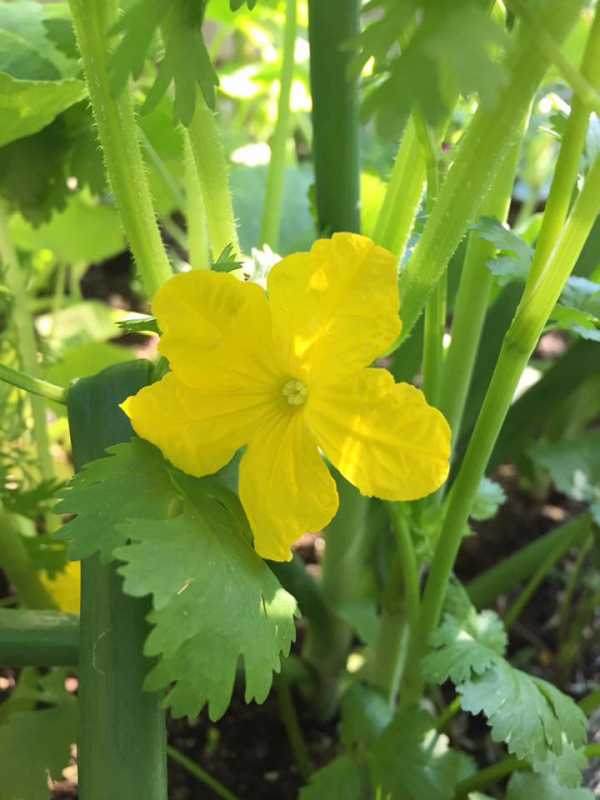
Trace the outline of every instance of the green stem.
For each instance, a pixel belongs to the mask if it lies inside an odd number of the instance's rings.
[[[600,707],[600,689],[595,689],[579,701],[578,705],[583,712],[589,717]]]
[[[572,605],[575,592],[579,582],[580,573],[587,558],[594,545],[594,537],[592,531],[591,525],[587,525],[587,537],[581,541],[581,545],[574,564],[568,578],[562,598],[558,627],[558,641],[562,642],[566,639],[570,622],[572,618]]]
[[[79,619],[75,616],[53,611],[0,610],[0,666],[13,668],[31,666],[74,666],[78,663],[79,653]]]
[[[217,796],[225,800],[239,800],[236,796],[195,762],[190,759],[171,746],[167,746],[166,750],[168,755],[171,759],[182,767],[200,782],[206,786]]]
[[[280,716],[286,731],[298,770],[303,779],[308,782],[313,771],[313,768],[294,704],[289,684],[285,677],[280,676],[276,683],[276,689]]]
[[[426,175],[425,160],[422,148],[417,137],[413,116],[407,122],[387,188],[383,204],[378,216],[373,235],[374,241],[393,252],[399,258],[404,253],[419,207],[425,185]]]
[[[540,562],[560,547],[563,555],[570,546],[582,546],[588,535],[591,518],[587,513],[575,519],[555,528],[480,575],[467,585],[468,592],[474,604],[480,609],[490,605],[501,595],[513,590],[517,584],[531,576]],[[580,536],[570,539],[573,529],[578,530]]]
[[[208,238],[213,257],[217,258],[228,245],[232,245],[238,254],[239,245],[229,185],[226,159],[220,139],[215,115],[208,107],[200,90],[197,97],[195,113],[188,130],[190,145],[193,155],[203,196],[207,219]]]
[[[167,187],[178,210],[182,210],[186,208],[186,199],[183,194],[178,183],[168,169],[163,160],[155,149],[147,136],[143,130],[138,129],[138,135],[142,146],[148,158]]]
[[[201,186],[188,133],[184,131],[184,157],[186,200],[185,206],[188,237],[188,257],[190,265],[194,269],[210,268],[210,258],[206,210]]]
[[[50,401],[66,404],[67,400],[67,389],[58,386],[7,366],[0,364],[0,380],[27,391],[32,394]]]
[[[51,329],[50,340],[56,340],[58,335],[58,315],[64,303],[67,279],[67,268],[65,263],[59,263],[57,267],[57,272],[51,310]]]
[[[524,0],[509,0],[509,5],[512,9],[534,33],[536,45],[539,50],[558,70],[577,95],[580,103],[586,107],[588,115],[591,110],[600,114],[600,96],[593,85],[589,82],[588,77],[584,71],[579,71],[562,52],[560,46],[545,23],[545,14],[538,14],[531,10]]]
[[[549,572],[560,559],[573,545],[576,539],[580,538],[583,530],[591,531],[588,518],[578,519],[578,524],[572,525],[568,536],[558,542],[557,547],[550,551],[543,560],[504,617],[504,623],[507,631],[513,626]]]
[[[5,267],[5,282],[13,297],[12,320],[16,334],[16,346],[21,367],[25,373],[29,373],[28,379],[39,387],[44,382],[36,380],[39,370],[37,357],[38,351],[33,317],[29,309],[27,289],[24,273],[20,265],[9,231],[5,209],[0,204],[0,258]],[[35,392],[36,396],[30,398],[33,426],[33,438],[35,443],[41,474],[44,480],[50,480],[55,476],[49,441],[45,403],[40,396],[41,392]],[[7,367],[3,367],[4,375],[15,372]]]
[[[117,100],[112,93],[108,73],[109,57],[107,32],[116,15],[116,8],[104,0],[69,0],[70,6],[99,137],[111,186],[115,196],[124,229],[149,298],[171,275],[171,268],[160,236],[139,142],[132,101],[127,88]]]
[[[30,609],[55,609],[56,605],[52,597],[42,583],[26,548],[21,531],[18,517],[8,513],[0,507],[0,566],[15,589],[22,604]]]
[[[450,494],[442,531],[436,550],[426,587],[420,629],[419,643],[412,668],[416,669],[432,632],[438,623],[448,583],[475,495],[522,373],[584,245],[600,210],[600,159],[597,159],[558,242],[534,286],[528,293],[528,302],[521,302],[503,344],[495,370],[461,468]]]
[[[420,603],[419,571],[412,539],[400,504],[388,502],[387,506],[397,543],[397,552],[391,572],[390,583],[384,599],[381,620],[381,628],[374,656],[372,676],[374,684],[382,689],[391,707],[395,706],[406,654],[409,650],[411,640],[415,633],[419,615]]]
[[[580,170],[582,153],[584,149],[589,119],[589,107],[577,96],[573,99],[571,111],[563,139],[554,174],[551,190],[545,207],[542,225],[536,244],[535,254],[531,267],[532,280],[538,277],[550,255],[559,236],[567,216]],[[589,79],[593,86],[600,84],[600,11],[597,10],[588,38],[582,62],[582,73]],[[542,33],[537,20],[536,27],[537,33]]]
[[[454,307],[450,346],[446,355],[440,402],[440,409],[444,414],[451,428],[454,446],[458,442],[464,409],[472,377],[494,278],[486,265],[496,252],[494,244],[484,239],[474,230],[469,238],[458,291]],[[489,195],[481,206],[481,215],[505,221],[509,210],[513,186],[519,158],[521,142],[519,138],[494,181]]]
[[[330,235],[337,231],[359,232],[360,227],[359,199],[360,195],[358,78],[351,73],[352,52],[344,44],[358,35],[361,1],[357,0],[309,0],[310,79],[313,104],[313,146],[316,187],[316,198],[319,233]]]
[[[102,800],[119,797],[149,800],[167,800],[166,729],[160,694],[143,691],[143,682],[153,662],[144,656],[143,649],[149,627],[147,616],[150,610],[149,598],[139,599],[126,596],[122,590],[122,580],[113,564],[105,565],[96,554],[82,562],[81,640],[79,665],[81,722],[78,749],[80,800]],[[130,439],[132,432],[129,422],[117,405],[148,383],[151,377],[151,363],[138,360],[114,366],[93,377],[80,379],[69,392],[69,420],[76,471],[80,471],[87,462],[103,456],[107,447]]]
[[[513,145],[531,101],[548,65],[548,61],[540,57],[535,47],[535,35],[526,27],[519,31],[507,60],[509,79],[506,86],[499,94],[493,110],[479,108],[462,138],[456,157],[442,188],[434,210],[428,220],[418,244],[401,277],[401,315],[404,324],[401,341],[406,339],[420,315],[430,293],[446,268],[468,225],[476,216],[499,170]],[[547,4],[546,19],[557,37],[564,38],[574,23],[583,5],[582,0],[550,0]]]
[[[455,697],[453,701],[445,708],[436,720],[436,731],[441,732],[446,728],[449,723],[461,710],[460,697]]]
[[[297,30],[297,0],[286,0],[286,19],[284,32],[282,62],[280,81],[280,90],[278,102],[278,116],[271,144],[271,156],[267,182],[260,243],[269,245],[274,251],[278,252],[280,222],[281,222],[286,160],[286,151],[290,128],[291,111],[290,102],[295,63],[294,55]]]

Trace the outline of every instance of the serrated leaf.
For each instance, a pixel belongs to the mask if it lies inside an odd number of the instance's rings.
[[[369,747],[391,722],[393,716],[393,712],[386,698],[380,690],[355,681],[345,693],[342,699],[341,710],[341,740],[348,751],[357,746]]]
[[[552,756],[562,756],[558,778],[572,780],[574,772],[579,772],[581,757],[577,750],[586,743],[587,721],[583,713],[572,700],[550,684],[514,668],[503,659],[498,659],[495,664],[482,675],[474,677],[458,686],[462,708],[474,714],[485,713],[492,730],[492,739],[497,742],[505,741],[509,751],[518,757],[530,761],[536,771],[544,771],[557,764]]]
[[[309,785],[300,790],[299,800],[358,800],[368,800],[369,794],[368,778],[363,767],[357,763],[349,755],[342,755],[333,760],[330,764],[318,770],[311,776]]]
[[[175,480],[183,490],[183,507],[177,517],[158,522],[126,523],[121,527],[133,543],[115,550],[115,556],[126,564],[118,569],[124,577],[124,591],[134,596],[152,595],[154,610],[150,617],[153,627],[145,647],[147,655],[161,657],[159,663],[149,674],[146,683],[149,690],[165,689],[175,682],[165,700],[175,716],[197,716],[207,703],[210,719],[217,720],[227,710],[233,690],[238,660],[242,657],[246,679],[245,700],[264,702],[271,687],[273,672],[280,671],[280,658],[287,656],[295,635],[294,618],[296,601],[281,587],[274,575],[254,551],[227,507],[211,493],[206,482],[179,476]],[[234,503],[234,495],[223,490]]]
[[[385,796],[407,800],[450,800],[454,799],[456,785],[475,771],[474,762],[466,755],[449,749],[447,736],[439,736],[434,744],[433,739],[436,735],[432,718],[425,712],[414,709],[399,712],[375,744],[368,757],[375,790]]]
[[[212,261],[211,268],[212,270],[218,272],[228,272],[239,269],[243,266],[242,262],[236,258],[235,251],[233,244],[230,243],[225,247],[216,260]]]
[[[538,442],[528,450],[528,454],[535,464],[548,472],[557,489],[578,501],[583,502],[595,501],[600,490],[600,430],[594,429],[575,439],[555,442]]]
[[[131,443],[117,445],[108,449],[107,457],[90,462],[73,479],[61,494],[61,500],[55,507],[55,512],[61,514],[77,514],[76,518],[65,525],[57,537],[69,544],[69,556],[71,560],[80,560],[98,552],[104,563],[111,562],[115,548],[126,543],[127,535],[119,525],[128,517],[141,521],[165,518],[173,502],[174,496],[173,486],[165,478],[165,463],[159,451],[141,440],[133,439]]]
[[[477,614],[472,607],[464,622],[448,614],[442,624],[431,637],[431,644],[434,650],[425,657],[422,663],[423,672],[430,681],[440,684],[450,679],[455,683],[461,683],[470,678],[471,674],[482,675],[503,655],[506,649],[507,639],[503,624],[494,611],[484,611]]]
[[[76,741],[78,732],[78,705],[76,699],[64,691],[64,677],[60,671],[57,678],[63,683],[62,689],[54,685],[54,673],[41,682],[41,686],[31,685],[31,701],[49,703],[55,706],[41,710],[25,711],[10,710],[0,726],[0,800],[48,800],[48,774],[59,781],[62,777],[62,771],[70,762],[70,746]]]
[[[533,800],[539,798],[545,800],[594,800],[595,796],[589,789],[581,788],[573,788],[569,789],[559,783],[552,774],[535,774],[524,772],[518,772],[513,774],[509,782],[506,800]]]
[[[499,507],[504,504],[506,500],[506,496],[501,486],[497,483],[486,477],[480,481],[473,503],[470,516],[477,521],[482,521],[493,518],[497,512]]]
[[[0,147],[23,137],[36,133],[53,121],[59,113],[82,99],[86,93],[85,84],[81,81],[72,79],[56,81],[18,80],[0,71],[0,116],[2,123],[0,130]]]
[[[500,255],[488,262],[487,266],[495,277],[499,285],[504,286],[513,281],[525,282],[529,273],[533,253],[533,249],[520,237],[496,219],[489,217],[482,217],[473,227],[480,237],[494,244],[499,251]]]

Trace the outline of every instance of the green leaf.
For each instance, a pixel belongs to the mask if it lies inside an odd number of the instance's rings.
[[[218,272],[228,272],[242,268],[242,262],[237,259],[233,245],[230,243],[225,247],[216,260],[212,262],[211,267],[212,270]]]
[[[589,789],[579,788],[569,789],[559,783],[552,774],[535,774],[524,772],[518,772],[513,774],[509,782],[506,800],[533,800],[539,798],[545,800],[594,800],[595,796]]]
[[[117,549],[114,555],[127,563],[118,570],[125,578],[124,591],[136,597],[152,594],[154,610],[150,618],[154,627],[147,640],[146,654],[162,658],[148,676],[146,685],[149,690],[165,689],[175,683],[164,700],[175,716],[196,716],[207,703],[210,719],[217,720],[227,710],[233,690],[238,660],[242,657],[246,679],[245,700],[264,702],[271,687],[273,671],[279,672],[281,655],[286,656],[295,637],[294,617],[296,606],[294,598],[282,589],[274,575],[249,545],[236,516],[221,502],[237,503],[237,497],[223,489],[216,498],[209,483],[188,478],[179,473],[175,479],[183,494],[183,506],[177,517],[155,522],[130,522],[121,526],[133,543]]]
[[[388,701],[380,691],[362,683],[354,682],[343,695],[341,707],[341,736],[344,746],[349,750],[356,746],[370,746],[391,722],[393,713]]]
[[[453,800],[457,784],[475,772],[474,762],[466,755],[449,749],[447,737],[441,735],[434,741],[437,735],[432,718],[422,710],[408,709],[397,714],[395,718],[375,744],[369,756],[369,761],[374,787],[382,796],[407,800]]]
[[[32,693],[31,699],[53,705],[42,710],[24,711],[10,710],[0,726],[0,800],[48,800],[48,775],[57,780],[62,779],[62,770],[70,763],[70,746],[76,742],[78,730],[78,705],[75,698],[64,691],[64,676],[61,670],[58,675],[63,684],[62,691],[53,688],[54,673],[41,681],[41,686]]]
[[[463,621],[447,614],[442,624],[432,635],[431,643],[434,650],[425,657],[422,665],[425,676],[434,683],[441,684],[450,679],[455,683],[461,683],[470,678],[471,674],[480,675],[486,672],[506,650],[507,639],[503,624],[495,612],[485,611],[478,613],[471,607],[467,618]]]
[[[254,9],[257,4],[258,0],[229,0],[230,7],[232,11],[236,11],[240,9],[245,3],[250,10]]]
[[[125,319],[117,321],[117,326],[125,333],[153,333],[160,334],[156,317],[143,315],[139,317]]]
[[[525,282],[529,273],[533,252],[533,250],[523,239],[497,220],[490,217],[482,217],[472,229],[478,233],[480,237],[494,244],[500,253],[498,257],[488,262],[488,267],[501,287],[513,281]]]
[[[157,77],[148,94],[143,112],[149,112],[156,107],[173,82],[175,87],[175,118],[189,126],[194,113],[198,86],[200,88],[209,107],[215,108],[215,88],[218,83],[218,78],[211,63],[202,34],[202,25],[205,3],[200,0],[140,0],[124,14],[115,29],[115,33],[124,33],[113,57],[113,84],[116,94],[124,89],[128,76],[138,77],[141,73],[147,54],[158,28],[162,30],[164,45],[164,55],[159,67]]]
[[[348,755],[342,755],[333,760],[330,764],[319,770],[311,776],[309,785],[301,789],[299,796],[300,800],[351,800],[368,800],[370,796],[368,785],[368,777],[365,773],[365,770]]]
[[[118,445],[109,448],[107,457],[89,463],[72,480],[61,494],[61,500],[54,509],[58,514],[76,514],[76,518],[65,525],[57,537],[69,543],[69,556],[71,560],[80,560],[98,552],[104,563],[112,561],[114,548],[127,543],[127,533],[120,528],[124,519],[130,518],[138,520],[161,519],[166,516],[175,499],[173,487],[169,480],[165,480],[165,463],[159,451],[141,440],[133,439],[131,443]]]
[[[476,520],[482,521],[493,518],[499,509],[506,501],[506,496],[501,486],[497,483],[486,477],[481,480],[473,502],[470,516]]]
[[[249,528],[238,499],[215,478],[194,479],[169,466],[156,448],[136,438],[130,443],[109,448],[109,456],[90,463],[74,478],[55,511],[79,515],[65,526],[59,537],[68,541],[70,558],[81,559],[98,552],[105,562],[117,558],[125,563],[119,570],[125,578],[124,591],[134,596],[152,595],[154,609],[150,617],[153,627],[146,644],[146,653],[161,657],[146,679],[148,690],[170,689],[165,701],[176,716],[196,716],[207,703],[212,720],[223,715],[231,699],[238,661],[242,657],[246,679],[246,700],[264,701],[271,687],[273,671],[279,671],[281,655],[286,656],[295,637],[295,600],[282,589],[272,572],[251,548]]]
[[[0,71],[0,116],[2,123],[0,130],[0,147],[39,131],[55,119],[58,114],[83,98],[86,93],[85,84],[81,81],[72,79],[55,81],[18,80]]]
[[[528,450],[528,454],[537,466],[548,472],[557,489],[580,502],[589,502],[597,499],[600,488],[600,430],[594,429],[575,439],[556,442],[539,441]]]
[[[600,285],[584,277],[572,276],[568,281],[557,305],[554,310],[551,319],[557,324],[549,326],[569,330],[586,339],[600,341]]]
[[[482,675],[473,677],[457,687],[460,694],[462,709],[474,714],[485,713],[492,730],[492,739],[497,742],[505,741],[508,750],[519,758],[530,761],[535,770],[543,772],[554,766],[557,770],[557,779],[562,783],[573,784],[573,774],[578,775],[582,764],[581,755],[577,750],[585,745],[587,732],[587,721],[583,713],[572,700],[550,684],[514,668],[503,659],[498,658],[495,664]]]

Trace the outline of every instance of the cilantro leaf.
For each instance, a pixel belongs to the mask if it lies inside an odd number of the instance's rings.
[[[543,800],[594,800],[595,795],[588,789],[580,788],[569,789],[559,783],[553,774],[539,774],[523,772],[516,772],[510,779],[506,800],[532,800],[532,798],[543,798]]]
[[[506,496],[501,486],[497,483],[486,477],[481,480],[473,502],[470,516],[476,520],[481,521],[493,518],[497,512],[499,507],[504,504],[506,500]]]
[[[554,310],[551,319],[558,323],[557,327],[570,330],[583,338],[600,342],[600,285],[584,277],[572,276],[568,281]]]
[[[526,282],[533,255],[533,249],[520,237],[493,217],[482,217],[472,228],[479,236],[495,245],[501,254],[488,262],[487,266],[495,277],[499,285],[504,286],[513,281]]]
[[[505,652],[507,639],[502,622],[494,611],[485,611],[478,613],[471,607],[467,618],[463,622],[450,615],[446,616],[442,624],[432,636],[431,643],[435,650],[427,655],[423,661],[423,670],[428,679],[440,685],[450,678],[454,683],[460,683],[468,679],[472,674],[481,675]]]
[[[537,466],[548,472],[557,489],[577,501],[582,502],[590,502],[600,499],[600,430],[594,429],[574,439],[555,442],[540,441],[528,450],[528,454]]]
[[[317,771],[311,776],[309,785],[300,790],[299,800],[323,800],[323,798],[344,798],[344,800],[365,800],[369,797],[368,780],[365,770],[348,755],[341,755],[326,766]]]
[[[369,759],[374,787],[384,796],[409,800],[453,800],[456,784],[475,772],[474,762],[466,755],[449,749],[447,737],[440,736],[436,745],[432,747],[435,732],[432,717],[421,710],[409,709],[398,714],[379,738],[369,755]]]
[[[65,691],[54,691],[50,685],[47,692],[42,685],[40,689],[32,692],[31,700],[49,703],[53,706],[42,710],[24,711],[18,710],[18,703],[11,711],[9,699],[6,717],[0,726],[0,772],[2,779],[0,786],[0,800],[48,800],[48,775],[59,781],[62,777],[62,771],[70,762],[70,746],[77,740],[78,726],[78,705],[76,699]],[[42,684],[48,686],[48,677]]]
[[[80,560],[98,552],[103,562],[108,564],[113,558],[113,552],[115,548],[126,543],[127,535],[119,525],[127,518],[139,520],[162,519],[166,516],[174,498],[173,487],[165,476],[165,463],[159,451],[141,440],[133,439],[131,443],[117,445],[107,450],[108,456],[91,462],[74,477],[61,494],[62,499],[55,507],[55,512],[62,514],[77,514],[76,518],[65,525],[57,537],[69,543],[69,559]]]
[[[148,113],[156,107],[173,82],[175,87],[175,118],[188,126],[193,118],[199,86],[208,106],[214,109],[215,101],[215,88],[218,84],[218,78],[210,60],[202,34],[202,23],[206,2],[202,0],[140,0],[124,14],[113,31],[124,34],[114,54],[112,80],[115,93],[122,91],[130,74],[135,78],[141,74],[148,51],[159,27],[164,41],[164,54],[155,79],[141,112]]]
[[[207,703],[212,720],[223,715],[231,698],[239,657],[243,658],[246,681],[246,700],[264,701],[271,687],[273,671],[279,671],[281,655],[286,656],[295,637],[295,600],[283,590],[274,575],[251,547],[248,524],[237,497],[214,478],[194,479],[170,466],[155,447],[137,438],[129,443],[109,448],[107,457],[89,463],[74,479],[56,511],[79,514],[63,528],[60,537],[69,541],[71,558],[79,560],[98,551],[105,562],[115,558],[125,563],[118,569],[124,577],[124,590],[133,596],[152,596],[153,608],[149,619],[153,626],[146,643],[146,654],[161,657],[146,679],[148,690],[170,689],[165,701],[176,716],[196,716]]]

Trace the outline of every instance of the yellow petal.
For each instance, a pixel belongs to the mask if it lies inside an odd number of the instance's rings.
[[[269,374],[272,348],[270,313],[265,293],[258,285],[243,282],[228,274],[197,270],[175,276],[163,285],[154,298],[153,309],[162,333],[159,350],[170,362],[172,370],[187,385],[200,388],[206,385],[206,361],[232,364],[231,355],[240,373],[256,376]]]
[[[165,457],[181,470],[198,477],[213,473],[225,465],[242,445],[246,444],[272,408],[272,393],[270,389],[254,385],[233,387],[235,378],[225,370],[219,374],[218,370],[212,370],[211,375],[214,380],[208,391],[191,388],[180,381],[174,373],[169,373],[158,382],[145,388],[125,401],[121,407],[129,417],[136,433],[159,448]]]
[[[80,562],[68,562],[65,568],[62,572],[58,573],[51,579],[48,574],[44,572],[40,573],[41,581],[55,601],[61,611],[67,613],[76,614],[80,613]]]
[[[297,538],[307,531],[318,531],[328,524],[337,510],[338,500],[335,483],[319,454],[314,439],[306,427],[302,411],[276,415],[247,448],[240,465],[240,497],[253,531],[256,550],[261,557],[279,561],[289,560],[291,556],[290,547]]]
[[[450,429],[443,415],[436,409],[428,405],[422,392],[407,384],[395,384],[390,373],[382,369],[366,369],[341,384],[314,388],[307,404],[307,420],[319,445],[339,471],[364,494],[388,500],[414,500],[435,491],[447,479],[450,453]]]
[[[279,353],[281,368],[299,378],[306,371],[338,378],[367,366],[390,347],[400,333],[399,304],[395,257],[366,237],[340,232],[331,239],[317,241],[310,252],[291,255],[274,266],[269,277],[268,288],[273,322],[274,340]]]

